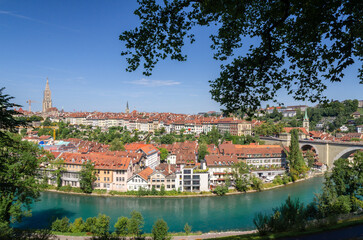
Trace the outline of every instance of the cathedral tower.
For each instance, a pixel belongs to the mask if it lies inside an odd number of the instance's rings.
[[[126,109],[125,111],[128,115],[129,111],[129,107],[128,102],[127,100]]]
[[[49,86],[49,81],[47,76],[47,78],[46,87],[44,91],[43,104],[42,112],[47,112],[49,108],[52,108],[52,104],[51,93]]]
[[[309,131],[309,119],[307,113],[307,108],[305,111],[305,115],[303,121],[303,128],[305,128],[308,133]]]

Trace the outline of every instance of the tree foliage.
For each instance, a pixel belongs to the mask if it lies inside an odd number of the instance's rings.
[[[249,175],[248,177],[249,172],[249,168],[247,164],[241,161],[239,162],[234,164],[232,170],[232,183],[234,183],[234,185],[237,191],[244,192],[246,192],[247,191],[250,184]]]
[[[168,228],[169,230],[167,223],[162,219],[158,219],[154,224],[152,230],[152,235],[154,240],[163,240],[170,239],[170,237],[168,235]]]
[[[351,212],[363,207],[363,152],[357,152],[351,162],[346,159],[339,159],[334,162],[334,166],[331,175],[326,175],[322,193],[317,196],[316,201],[318,206],[320,217],[324,217],[338,214]]]
[[[61,218],[63,219],[58,219],[58,218],[53,222],[52,223],[51,227],[52,231],[61,232],[69,232],[70,230],[70,223],[68,218],[66,217]]]
[[[127,71],[134,71],[142,64],[144,70],[143,74],[150,75],[152,70],[159,61],[167,58],[180,61],[187,61],[187,56],[181,51],[187,39],[193,44],[195,37],[192,28],[198,26],[204,26],[208,27],[216,25],[218,29],[217,33],[210,36],[212,43],[211,48],[215,51],[214,58],[221,61],[229,60],[227,64],[221,65],[221,72],[218,78],[210,82],[212,98],[230,111],[241,109],[255,110],[260,106],[262,101],[276,100],[278,90],[283,89],[293,96],[295,100],[307,99],[313,102],[325,99],[321,93],[326,89],[326,82],[340,82],[344,75],[344,70],[356,61],[361,62],[363,57],[362,43],[363,17],[361,1],[301,1],[295,0],[273,1],[223,1],[195,0],[163,1],[159,5],[156,0],[139,0],[139,7],[133,13],[141,19],[141,25],[132,30],[124,31],[118,38],[126,44],[121,55],[126,55],[128,64]],[[363,82],[363,71],[362,66],[359,70],[358,78]]]
[[[169,153],[167,149],[163,148],[158,149],[160,150],[160,159],[161,161],[165,161],[167,158]]]
[[[186,235],[189,235],[192,229],[192,228],[187,222],[184,227],[184,232],[185,230]]]
[[[127,228],[129,233],[135,236],[140,236],[143,230],[144,224],[144,219],[141,213],[135,210],[131,212],[131,218],[129,219]]]
[[[126,236],[128,232],[128,230],[127,228],[129,219],[126,217],[119,217],[117,221],[114,226],[116,234],[119,236]]]
[[[200,161],[204,159],[206,155],[208,155],[209,154],[207,145],[204,143],[200,144],[199,143],[198,152],[198,160]]]
[[[300,176],[300,175],[305,173],[307,170],[303,156],[299,146],[298,133],[299,133],[297,129],[294,129],[290,131],[291,137],[291,141],[288,154],[288,158],[290,171],[290,175],[292,176],[293,180],[297,180]]]
[[[109,149],[111,151],[124,151],[125,149],[125,148],[121,140],[116,138],[112,140],[110,145],[111,145]]]
[[[79,179],[80,184],[80,188],[81,188],[83,192],[88,193],[92,193],[93,189],[93,184],[95,180],[96,182],[97,177],[95,175],[94,167],[92,163],[91,162],[87,162],[82,165],[82,168],[79,174],[80,174],[80,181]]]
[[[30,215],[30,206],[39,196],[38,174],[37,170],[40,163],[40,157],[43,152],[39,150],[37,146],[27,141],[21,141],[21,136],[8,132],[13,130],[18,126],[24,123],[13,118],[13,115],[18,113],[12,108],[19,105],[10,102],[12,97],[2,93],[4,87],[0,91],[0,177],[0,224],[8,226],[10,222],[20,221],[25,216]]]

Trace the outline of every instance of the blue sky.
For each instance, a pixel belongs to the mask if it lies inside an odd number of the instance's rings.
[[[220,62],[213,60],[210,48],[209,31],[204,28],[196,28],[197,42],[192,45],[186,45],[184,49],[188,57],[188,62],[165,61],[158,64],[150,77],[143,76],[141,70],[131,73],[125,71],[126,65],[125,58],[120,56],[123,44],[117,39],[121,32],[133,28],[139,24],[138,18],[132,14],[137,7],[136,0],[81,1],[65,0],[33,1],[0,0],[0,87],[6,87],[6,93],[15,97],[15,102],[27,108],[26,100],[38,101],[32,105],[33,110],[41,110],[41,103],[47,77],[49,77],[50,87],[52,91],[53,105],[67,111],[106,111],[119,112],[124,111],[127,100],[132,110],[155,112],[194,113],[220,109],[219,104],[211,100],[208,81],[218,77]],[[357,75],[358,63],[346,70],[345,80],[341,83],[329,84],[326,94],[329,99],[363,99],[363,86],[358,84]],[[278,99],[288,105],[295,104],[311,104],[307,102],[296,102],[282,91]]]

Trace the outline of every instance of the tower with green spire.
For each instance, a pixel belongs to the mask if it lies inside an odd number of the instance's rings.
[[[303,121],[303,128],[305,128],[308,133],[309,131],[309,119],[307,113],[307,109],[305,109],[305,115]]]

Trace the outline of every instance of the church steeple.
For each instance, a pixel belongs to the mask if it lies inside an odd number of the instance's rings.
[[[42,111],[44,112],[46,112],[50,109],[48,108],[52,108],[51,89],[50,91],[48,76],[47,78],[46,87],[45,87],[43,99],[43,106]]]
[[[305,109],[305,115],[303,121],[303,128],[305,128],[308,133],[309,131],[309,119],[307,113],[307,109]]]
[[[50,90],[49,85],[49,81],[47,76],[46,86],[45,90]]]
[[[127,100],[126,108],[125,112],[128,113],[129,113],[129,105]]]

